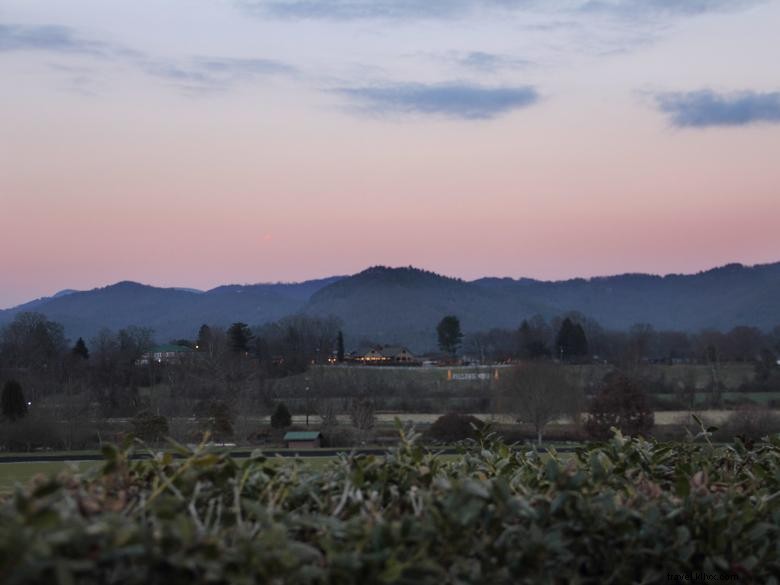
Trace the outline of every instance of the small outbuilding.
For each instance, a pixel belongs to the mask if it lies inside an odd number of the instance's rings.
[[[321,447],[321,442],[322,436],[320,432],[316,431],[289,431],[284,435],[283,440],[287,448],[294,449],[311,449]]]

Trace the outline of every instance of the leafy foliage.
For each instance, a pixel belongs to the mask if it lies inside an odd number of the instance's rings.
[[[86,477],[62,476],[19,489],[0,506],[0,579],[7,584],[37,583],[140,584],[242,583],[341,584],[382,583],[494,583],[498,584],[553,583],[611,584],[665,582],[668,574],[705,573],[727,575],[742,582],[777,583],[780,565],[780,439],[774,438],[747,449],[742,443],[715,448],[705,430],[702,443],[660,444],[616,435],[608,442],[582,448],[573,456],[521,452],[483,435],[473,449],[449,462],[422,449],[413,433],[403,432],[400,447],[384,456],[347,454],[325,468],[268,460],[259,451],[243,462],[207,451],[178,448],[182,460],[161,452],[148,460],[130,461],[129,452],[107,447],[102,471]]]
[[[428,430],[428,435],[437,440],[448,443],[477,438],[480,431],[485,425],[481,420],[472,415],[457,413],[449,413],[439,417],[431,426]]]

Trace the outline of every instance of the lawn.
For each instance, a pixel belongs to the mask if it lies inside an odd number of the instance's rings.
[[[55,475],[61,471],[68,468],[75,469],[79,471],[85,471],[100,463],[96,461],[66,462],[58,461],[54,462],[7,463],[0,463],[0,493],[6,493],[12,490],[16,483],[26,483],[35,476],[39,474],[50,475]]]
[[[38,474],[49,475],[55,475],[68,468],[83,472],[100,465],[102,461],[55,461],[49,462],[0,463],[0,494],[11,492],[17,483],[25,484]],[[336,458],[334,457],[309,457],[300,458],[306,465],[316,469],[323,467]],[[283,458],[278,458],[281,463]]]
[[[721,397],[723,401],[730,402],[736,402],[751,401],[757,404],[765,405],[773,401],[780,401],[780,392],[722,392]],[[712,396],[711,392],[696,392],[695,397],[696,405],[705,405],[711,400]],[[668,393],[658,393],[649,395],[660,400],[675,401],[679,401],[681,396]]]

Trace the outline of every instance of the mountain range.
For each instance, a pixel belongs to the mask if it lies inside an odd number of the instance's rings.
[[[419,352],[435,346],[435,326],[444,314],[457,314],[466,333],[496,327],[516,327],[525,318],[538,314],[549,318],[568,311],[578,311],[611,329],[626,329],[636,323],[648,323],[657,328],[696,331],[706,328],[727,329],[740,324],[770,329],[780,323],[780,262],[753,266],[731,264],[690,275],[674,274],[665,276],[634,274],[552,281],[487,277],[469,282],[414,268],[373,267],[351,276],[338,276],[296,283],[225,285],[207,291],[179,288],[160,288],[127,281],[87,291],[66,290],[0,312],[0,326],[22,311],[37,311],[64,325],[67,337],[91,339],[101,328],[117,329],[130,325],[153,327],[158,341],[179,338],[194,338],[201,323],[226,326],[239,320],[255,326],[296,313],[338,317],[352,346],[365,339],[388,343],[402,343]]]

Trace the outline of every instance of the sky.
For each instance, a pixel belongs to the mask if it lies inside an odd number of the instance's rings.
[[[289,281],[356,272],[373,265],[415,266],[469,279],[487,275],[551,279],[635,272],[694,272],[730,262],[758,263],[780,261],[780,0],[111,0],[0,0],[0,308],[68,288],[87,289],[123,280],[207,289],[220,284]]]

